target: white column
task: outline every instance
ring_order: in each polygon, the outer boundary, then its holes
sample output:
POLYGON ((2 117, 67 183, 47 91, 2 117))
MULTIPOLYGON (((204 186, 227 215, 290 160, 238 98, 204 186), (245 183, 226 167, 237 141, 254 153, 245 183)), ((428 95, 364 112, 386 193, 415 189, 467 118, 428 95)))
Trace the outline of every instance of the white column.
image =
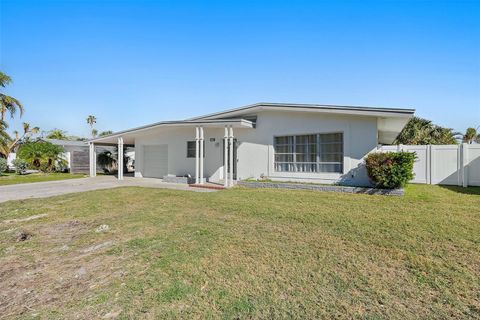
POLYGON ((228 140, 229 135, 229 131, 227 127, 228 126, 225 126, 224 131, 224 165, 223 172, 224 186, 226 189, 229 185, 228 180, 228 150, 229 138, 228 140))
POLYGON ((233 178, 235 161, 236 161, 233 156, 234 141, 233 130, 232 126, 230 126, 229 131, 229 142, 230 148, 229 152, 230 164, 229 183, 230 186, 233 186, 233 178))
POLYGON ((124 138, 120 137, 118 139, 118 157, 117 161, 118 167, 118 180, 123 180, 123 139, 124 138))
POLYGON ((199 155, 200 169, 200 184, 204 184, 204 134, 203 127, 201 127, 199 128, 200 132, 200 137, 199 142, 200 146, 199 147, 200 151, 199 155))
POLYGON ((195 130, 195 184, 199 184, 199 127, 196 127, 195 130))
POLYGON ((95 177, 96 175, 96 163, 95 146, 93 142, 90 142, 89 145, 89 167, 90 177, 95 177))

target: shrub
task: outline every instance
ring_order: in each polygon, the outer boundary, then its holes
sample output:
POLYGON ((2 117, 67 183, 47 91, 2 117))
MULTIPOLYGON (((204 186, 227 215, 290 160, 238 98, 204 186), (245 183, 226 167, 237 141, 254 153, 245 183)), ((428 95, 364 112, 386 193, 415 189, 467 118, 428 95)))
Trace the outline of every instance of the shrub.
POLYGON ((27 162, 29 167, 33 169, 39 170, 43 172, 53 172, 58 165, 67 162, 62 158, 62 154, 65 150, 61 147, 48 142, 31 142, 22 145, 17 153, 17 158, 22 159, 27 162))
POLYGON ((117 162, 113 155, 110 151, 106 151, 99 154, 98 154, 97 158, 97 162, 103 169, 105 173, 108 173, 112 171, 115 166, 117 162))
POLYGON ((15 170, 16 174, 24 174, 28 167, 28 163, 21 159, 17 158, 13 160, 12 163, 15 167, 15 170))
POLYGON ((369 154, 366 159, 366 164, 368 175, 372 182, 377 187, 390 189, 404 187, 408 181, 414 178, 413 169, 413 165, 416 157, 415 153, 405 152, 388 152, 382 153, 378 152, 369 154))
POLYGON ((6 171, 7 171, 8 167, 7 163, 7 159, 3 158, 0 158, 0 174, 6 171))

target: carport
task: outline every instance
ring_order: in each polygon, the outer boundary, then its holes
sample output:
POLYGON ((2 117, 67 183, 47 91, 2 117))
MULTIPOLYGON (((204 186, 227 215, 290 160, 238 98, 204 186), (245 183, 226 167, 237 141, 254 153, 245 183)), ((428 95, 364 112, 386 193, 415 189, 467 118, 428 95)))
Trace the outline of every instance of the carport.
MULTIPOLYGON (((223 137, 224 143, 224 159, 223 174, 225 187, 233 186, 234 170, 232 165, 235 161, 233 152, 234 138, 234 129, 243 128, 254 128, 253 122, 245 119, 217 119, 215 120, 198 120, 176 121, 161 122, 150 125, 114 133, 110 135, 94 139, 89 141, 90 147, 90 176, 96 176, 96 157, 95 146, 99 145, 118 146, 118 154, 122 154, 125 147, 135 147, 135 142, 138 137, 151 134, 155 128, 163 127, 169 128, 187 127, 191 127, 192 137, 195 142, 195 184, 205 184, 204 169, 204 132, 210 128, 223 129, 224 133, 223 137)), ((147 176, 161 178, 164 173, 168 173, 168 161, 169 151, 167 145, 151 145, 142 147, 143 157, 143 165, 147 176)), ((118 167, 123 169, 123 157, 119 157, 118 162, 118 167)), ((118 174, 118 180, 123 180, 123 171, 119 169, 118 174)))

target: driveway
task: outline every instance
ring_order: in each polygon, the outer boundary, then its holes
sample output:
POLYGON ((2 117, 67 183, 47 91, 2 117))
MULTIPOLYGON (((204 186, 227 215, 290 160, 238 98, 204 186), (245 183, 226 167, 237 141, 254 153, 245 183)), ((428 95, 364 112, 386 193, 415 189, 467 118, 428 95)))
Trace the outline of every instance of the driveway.
POLYGON ((196 192, 211 192, 216 190, 209 189, 193 188, 183 184, 165 183, 158 179, 148 178, 139 178, 125 177, 123 181, 118 180, 112 176, 100 176, 92 178, 85 178, 45 182, 29 183, 12 185, 0 186, 0 202, 15 200, 20 200, 34 198, 42 198, 65 194, 120 187, 133 186, 155 188, 162 188, 180 190, 184 190, 196 192))

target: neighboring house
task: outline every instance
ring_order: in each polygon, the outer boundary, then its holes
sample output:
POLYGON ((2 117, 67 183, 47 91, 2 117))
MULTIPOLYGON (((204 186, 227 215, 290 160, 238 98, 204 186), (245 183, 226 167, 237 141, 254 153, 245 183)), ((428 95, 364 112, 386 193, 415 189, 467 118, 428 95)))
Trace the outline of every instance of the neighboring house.
MULTIPOLYGON (((90 168, 89 147, 88 142, 84 141, 64 140, 41 138, 38 140, 48 142, 63 147, 65 151, 64 158, 67 162, 67 167, 71 173, 90 173, 90 168)), ((106 146, 104 147, 100 147, 96 149, 97 154, 102 152, 109 151, 113 153, 115 152, 115 147, 111 146, 106 146)), ((97 165, 98 172, 102 171, 100 167, 97 165)), ((133 157, 133 154, 127 154, 128 156, 133 157)))
POLYGON ((71 173, 89 173, 89 152, 88 143, 84 141, 63 140, 53 139, 41 138, 38 140, 47 142, 63 147, 65 151, 64 157, 67 162, 67 167, 71 173))
MULTIPOLYGON (((94 159, 96 145, 109 145, 118 144, 119 148, 126 146, 135 147, 135 176, 161 178, 168 175, 184 176, 189 175, 196 178, 196 183, 202 183, 206 180, 220 182, 227 186, 233 184, 233 180, 266 178, 274 180, 313 182, 320 183, 339 183, 351 185, 368 185, 369 181, 363 163, 364 156, 381 144, 391 144, 414 113, 412 109, 362 107, 302 104, 257 103, 243 107, 180 121, 165 121, 115 133, 111 135, 91 140, 91 159, 94 159)), ((119 178, 124 178, 120 171, 119 178)), ((95 169, 90 175, 95 175, 95 169)))

